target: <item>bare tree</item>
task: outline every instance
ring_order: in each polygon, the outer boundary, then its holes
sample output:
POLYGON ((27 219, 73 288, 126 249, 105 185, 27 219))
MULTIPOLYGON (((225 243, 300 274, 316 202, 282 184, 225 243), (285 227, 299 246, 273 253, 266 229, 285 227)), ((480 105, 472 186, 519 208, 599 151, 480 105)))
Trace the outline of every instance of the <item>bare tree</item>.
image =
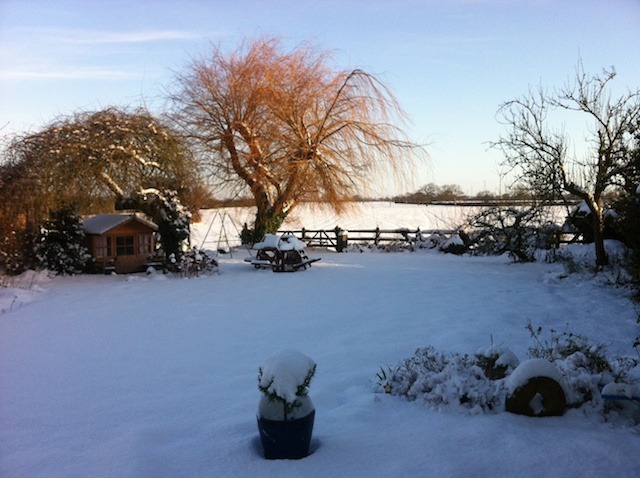
POLYGON ((553 198, 567 192, 583 200, 591 212, 597 267, 608 264, 603 235, 604 225, 603 212, 605 191, 618 185, 630 163, 630 152, 636 139, 631 132, 640 119, 640 90, 631 91, 615 99, 610 96, 610 83, 616 75, 615 69, 603 70, 601 75, 587 76, 580 63, 577 68, 575 81, 551 95, 541 89, 519 99, 504 103, 499 109, 499 119, 508 127, 508 133, 492 145, 505 153, 504 164, 516 173, 516 179, 542 197, 553 198), (593 124, 586 140, 590 146, 584 158, 570 151, 570 139, 563 129, 549 127, 548 115, 559 111, 578 112, 593 124))
POLYGON ((389 89, 374 76, 361 70, 335 71, 329 67, 329 55, 305 45, 288 52, 282 50, 280 39, 267 37, 245 44, 229 54, 218 47, 213 49, 210 57, 194 62, 188 71, 177 77, 179 88, 171 97, 177 122, 196 143, 215 186, 250 192, 257 207, 253 236, 257 240, 266 232, 274 232, 297 203, 304 200, 324 201, 337 210, 382 168, 401 172, 422 149, 410 141, 398 126, 405 116, 389 89))

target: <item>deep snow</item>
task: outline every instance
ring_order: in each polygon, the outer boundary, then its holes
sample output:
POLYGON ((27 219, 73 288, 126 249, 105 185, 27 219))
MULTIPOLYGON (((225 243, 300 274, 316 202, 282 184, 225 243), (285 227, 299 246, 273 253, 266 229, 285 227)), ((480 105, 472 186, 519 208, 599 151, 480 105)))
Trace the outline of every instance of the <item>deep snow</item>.
POLYGON ((246 265, 243 253, 220 257, 220 274, 187 279, 156 275, 31 278, 22 283, 26 289, 0 288, 0 397, 0 477, 22 477, 331 476, 489 476, 640 477, 640 435, 638 429, 607 422, 600 416, 572 410, 562 417, 532 418, 504 413, 475 415, 446 410, 438 411, 389 395, 374 392, 374 379, 381 366, 393 365, 427 344, 450 352, 469 353, 490 345, 507 346, 523 361, 531 341, 525 323, 575 332, 607 344, 612 354, 633 354, 632 341, 639 333, 634 307, 625 289, 608 286, 603 278, 584 275, 565 276, 561 264, 510 264, 506 257, 460 257, 431 252, 407 253, 337 253, 320 249, 307 251, 309 256, 323 259, 305 271, 277 274, 246 265), (317 362, 317 371, 308 393, 317 409, 311 455, 300 461, 267 461, 262 458, 255 416, 260 396, 257 386, 258 368, 271 353, 294 347, 317 362))

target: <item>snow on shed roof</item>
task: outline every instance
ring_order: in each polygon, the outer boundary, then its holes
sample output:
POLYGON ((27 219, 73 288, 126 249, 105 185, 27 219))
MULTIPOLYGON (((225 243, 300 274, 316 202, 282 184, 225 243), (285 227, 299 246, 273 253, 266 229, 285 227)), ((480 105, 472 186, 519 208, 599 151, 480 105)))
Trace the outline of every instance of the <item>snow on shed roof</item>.
POLYGON ((118 226, 132 220, 136 220, 157 231, 157 225, 150 221, 136 214, 98 214, 88 218, 83 221, 84 229, 87 234, 103 234, 118 226))

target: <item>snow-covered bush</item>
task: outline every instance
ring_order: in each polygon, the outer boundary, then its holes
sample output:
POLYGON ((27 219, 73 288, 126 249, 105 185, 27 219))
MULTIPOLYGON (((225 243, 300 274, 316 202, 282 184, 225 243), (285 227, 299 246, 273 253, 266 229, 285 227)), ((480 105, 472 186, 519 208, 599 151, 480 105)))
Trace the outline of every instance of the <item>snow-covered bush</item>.
POLYGON ((504 388, 501 381, 488 379, 475 356, 444 353, 431 346, 416 349, 415 355, 402 361, 396 366, 381 370, 376 377, 377 384, 382 390, 393 395, 404 396, 410 401, 422 401, 433 407, 440 408, 466 409, 474 413, 497 410, 504 397, 504 388))
POLYGON ((467 251, 467 248, 463 240, 459 234, 454 234, 442 244, 439 248, 442 252, 455 254, 460 255, 467 251))
POLYGON ((569 387, 570 396, 569 400, 573 403, 584 403, 600 396, 600 391, 607 383, 634 381, 630 376, 630 371, 640 363, 640 359, 629 357, 611 357, 604 344, 592 342, 584 336, 567 331, 559 333, 553 329, 549 329, 548 334, 543 334, 543 329, 539 326, 535 328, 529 320, 527 328, 534 342, 527 352, 533 358, 542 358, 555 364, 564 375, 569 387))
MULTIPOLYGON (((394 367, 381 368, 375 379, 377 389, 396 396, 404 396, 410 401, 418 401, 439 409, 467 410, 473 413, 503 411, 507 395, 513 391, 515 383, 522 383, 523 376, 511 381, 513 371, 518 369, 519 361, 513 352, 505 347, 480 348, 475 355, 464 355, 441 352, 430 346, 417 349, 413 356, 402 361, 394 367)), ((635 384, 636 380, 629 373, 640 363, 640 359, 627 357, 610 357, 604 345, 592 343, 582 336, 568 332, 559 334, 551 329, 549 338, 543 337, 541 327, 534 328, 529 321, 527 328, 535 342, 528 351, 531 359, 545 362, 561 375, 554 376, 566 391, 568 404, 577 408, 589 402, 600 411, 604 410, 600 390, 609 383, 620 382, 635 384)))
POLYGON ((213 254, 205 250, 194 247, 187 252, 183 253, 179 260, 172 253, 169 258, 170 265, 169 269, 174 271, 184 277, 191 277, 212 274, 218 270, 218 263, 213 254))
MULTIPOLYGON (((594 238, 592 213, 585 201, 580 201, 569 213, 565 221, 581 233, 583 242, 588 243, 594 243, 594 238)), ((603 235, 605 239, 620 239, 619 214, 614 210, 606 207, 602 213, 602 218, 604 222, 603 227, 603 235)))
POLYGON ((552 247, 554 243, 556 226, 550 223, 546 223, 541 216, 542 212, 540 208, 533 207, 522 209, 511 207, 492 207, 481 212, 470 219, 468 223, 469 233, 469 248, 473 254, 482 255, 500 255, 506 253, 516 262, 534 262, 536 249, 552 247))
POLYGON ((40 236, 36 245, 35 250, 38 266, 55 272, 60 275, 72 275, 82 272, 90 256, 83 244, 85 235, 81 219, 72 209, 63 209, 52 213, 51 218, 43 224, 40 236))
POLYGON ((449 238, 445 235, 437 232, 426 236, 419 232, 416 236, 415 244, 418 249, 432 249, 441 247, 449 238))
POLYGON ((346 251, 349 252, 412 252, 418 250, 428 250, 437 249, 443 252, 449 252, 462 253, 466 251, 466 247, 459 234, 452 235, 437 232, 427 235, 423 235, 419 230, 415 235, 406 233, 404 240, 399 240, 375 244, 376 243, 358 243, 356 238, 351 240, 347 246, 346 251), (450 249, 451 245, 454 248, 450 249))
POLYGON ((282 350, 267 358, 259 369, 258 382, 258 388, 263 394, 259 407, 260 416, 272 420, 291 420, 303 417, 309 414, 314 408, 308 394, 308 388, 316 370, 316 363, 306 355, 296 350, 282 350))
POLYGON ((633 285, 634 279, 633 274, 628 267, 633 252, 621 242, 614 240, 604 240, 609 264, 605 267, 595 266, 595 252, 593 246, 588 244, 568 244, 559 248, 548 251, 545 255, 544 260, 550 263, 561 263, 564 267, 566 276, 574 274, 582 274, 590 278, 598 274, 599 280, 610 285, 619 286, 633 285))
POLYGON ((172 190, 160 190, 153 188, 138 191, 137 202, 143 211, 152 218, 158 227, 160 245, 168 262, 167 266, 171 269, 173 263, 169 259, 172 254, 178 263, 183 253, 189 245, 191 214, 181 202, 176 191, 172 190))
POLYGON ((519 364, 519 360, 513 352, 506 347, 497 347, 493 346, 482 348, 475 353, 476 363, 483 371, 486 377, 491 380, 501 379, 511 374, 519 364))

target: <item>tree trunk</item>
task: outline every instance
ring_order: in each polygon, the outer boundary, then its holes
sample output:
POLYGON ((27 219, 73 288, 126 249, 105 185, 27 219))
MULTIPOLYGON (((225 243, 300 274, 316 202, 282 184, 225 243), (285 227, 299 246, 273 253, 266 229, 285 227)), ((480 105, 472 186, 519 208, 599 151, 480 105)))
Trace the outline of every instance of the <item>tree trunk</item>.
POLYGON ((258 205, 252 236, 253 243, 259 242, 265 234, 275 234, 282 224, 284 220, 283 215, 276 212, 273 208, 274 207, 262 208, 258 205))
POLYGON ((593 211, 592 218, 594 241, 596 256, 596 266, 599 267, 608 265, 608 259, 604 245, 604 221, 601 214, 601 211, 593 211))

